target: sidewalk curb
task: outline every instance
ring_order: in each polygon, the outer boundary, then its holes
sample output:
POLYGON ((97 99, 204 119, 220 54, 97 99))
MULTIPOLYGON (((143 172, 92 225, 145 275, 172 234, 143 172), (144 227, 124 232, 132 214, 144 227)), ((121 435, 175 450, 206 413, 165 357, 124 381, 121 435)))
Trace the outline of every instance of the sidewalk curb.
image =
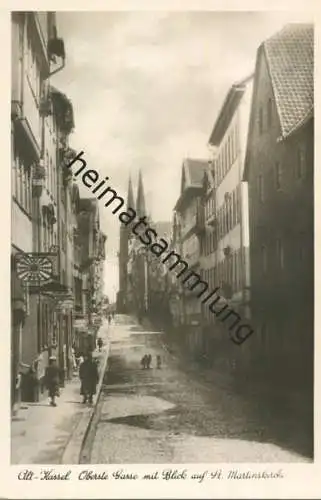
POLYGON ((110 344, 110 340, 108 337, 108 342, 106 346, 104 360, 101 366, 99 376, 99 381, 97 387, 97 392, 94 404, 91 408, 86 408, 80 420, 77 424, 65 449, 61 460, 61 464, 69 464, 74 465, 79 464, 80 454, 89 431, 101 393, 104 376, 108 363, 110 344))

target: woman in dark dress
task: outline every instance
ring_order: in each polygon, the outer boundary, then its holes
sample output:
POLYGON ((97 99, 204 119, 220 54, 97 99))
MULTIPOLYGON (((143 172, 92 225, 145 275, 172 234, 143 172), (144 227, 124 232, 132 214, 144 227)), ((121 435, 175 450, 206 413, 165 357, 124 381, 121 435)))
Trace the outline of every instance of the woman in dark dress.
POLYGON ((91 405, 93 402, 93 395, 96 394, 96 388, 98 381, 99 377, 97 364, 92 358, 92 354, 91 352, 87 354, 85 359, 81 365, 80 364, 79 375, 81 382, 81 386, 80 393, 83 397, 83 403, 89 402, 91 405))
POLYGON ((49 359, 49 365, 46 369, 45 376, 45 383, 48 390, 48 394, 50 398, 50 406, 57 406, 55 400, 56 396, 59 396, 59 369, 57 365, 55 356, 51 356, 49 359))

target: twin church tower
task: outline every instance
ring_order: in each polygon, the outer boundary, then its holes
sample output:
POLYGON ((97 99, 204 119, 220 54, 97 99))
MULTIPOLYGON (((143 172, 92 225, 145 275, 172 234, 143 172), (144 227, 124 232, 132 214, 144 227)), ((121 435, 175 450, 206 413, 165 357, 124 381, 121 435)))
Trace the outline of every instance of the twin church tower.
MULTIPOLYGON (((132 237, 132 233, 131 226, 128 227, 121 223, 120 230, 120 244, 118 256, 119 262, 119 290, 117 296, 117 312, 126 314, 131 312, 133 295, 132 292, 132 285, 128 271, 130 238, 132 237)), ((140 170, 139 172, 138 185, 136 203, 135 203, 131 178, 129 178, 127 198, 127 207, 135 210, 137 215, 137 219, 147 215, 146 210, 145 197, 142 174, 140 170)), ((135 293, 139 293, 143 290, 136 290, 135 293)))

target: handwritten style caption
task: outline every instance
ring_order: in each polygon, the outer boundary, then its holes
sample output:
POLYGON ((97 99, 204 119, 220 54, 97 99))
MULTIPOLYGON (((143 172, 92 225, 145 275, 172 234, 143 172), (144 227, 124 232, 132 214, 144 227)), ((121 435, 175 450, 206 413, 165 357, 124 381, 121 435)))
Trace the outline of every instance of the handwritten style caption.
POLYGON ((150 481, 154 480, 171 481, 193 480, 199 483, 206 481, 216 480, 265 479, 282 479, 284 475, 281 469, 275 471, 271 470, 264 470, 259 472, 248 470, 244 471, 237 469, 231 469, 224 471, 221 469, 197 471, 190 471, 186 469, 172 469, 168 468, 146 473, 131 472, 125 469, 120 469, 113 471, 96 471, 92 469, 84 469, 79 472, 70 470, 70 469, 63 472, 51 468, 49 469, 42 469, 37 473, 31 469, 25 469, 20 471, 17 476, 18 480, 25 481, 36 481, 40 480, 49 481, 66 481, 70 480, 87 481, 116 480, 126 480, 130 481, 141 480, 150 481))

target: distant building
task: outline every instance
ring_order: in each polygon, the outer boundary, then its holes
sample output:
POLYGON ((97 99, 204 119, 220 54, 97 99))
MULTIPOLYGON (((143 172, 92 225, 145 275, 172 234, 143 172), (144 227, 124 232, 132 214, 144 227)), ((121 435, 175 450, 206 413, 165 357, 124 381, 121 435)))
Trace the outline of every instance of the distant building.
MULTIPOLYGON (((200 241, 198 233, 198 216, 203 188, 203 180, 204 172, 208 166, 207 161, 192 159, 185 159, 182 166, 181 185, 181 192, 174 209, 177 215, 177 222, 180 228, 180 241, 178 247, 180 247, 180 256, 188 265, 190 270, 199 274, 201 271, 201 252, 200 241)), ((185 330, 184 340, 190 353, 196 356, 203 351, 202 318, 201 302, 197 295, 200 289, 189 290, 189 282, 184 287, 179 286, 181 304, 183 311, 183 326, 185 330)))
MULTIPOLYGON (((169 308, 171 317, 172 327, 176 330, 184 325, 184 307, 181 294, 182 294, 183 284, 182 286, 181 281, 176 278, 176 273, 168 269, 167 275, 169 308)), ((170 244, 169 251, 175 252, 178 255, 180 255, 181 249, 181 234, 178 214, 174 212, 172 222, 170 244)))
MULTIPOLYGON (((163 263, 159 256, 155 255, 150 251, 148 254, 148 295, 149 299, 148 304, 148 316, 160 327, 169 326, 171 322, 169 305, 168 266, 164 263, 163 263)), ((171 223, 166 221, 160 221, 151 223, 152 228, 157 232, 158 238, 163 238, 170 246, 171 236, 171 223)))
POLYGON ((251 264, 251 308, 255 335, 248 343, 252 357, 252 369, 255 377, 274 391, 282 388, 284 402, 299 394, 296 411, 308 412, 311 424, 313 417, 313 362, 314 270, 314 215, 313 202, 314 128, 314 38, 312 25, 292 24, 285 28, 261 44, 257 53, 253 96, 246 163, 244 178, 249 184, 249 205, 251 264))
MULTIPOLYGON (((145 248, 139 237, 132 234, 130 241, 130 247, 129 264, 131 272, 129 274, 131 279, 130 282, 130 286, 132 291, 131 300, 140 319, 147 313, 149 300, 148 289, 148 272, 147 259, 144 252, 145 248)), ((137 216, 136 221, 141 217, 145 217, 147 222, 147 216, 145 200, 145 196, 142 173, 139 171, 137 194, 135 209, 137 216)))
MULTIPOLYGON (((117 311, 120 313, 129 313, 132 309, 131 301, 129 296, 130 292, 130 284, 128 274, 129 244, 129 242, 132 236, 131 232, 131 228, 123 224, 120 227, 120 238, 118 258, 119 264, 118 263, 119 273, 119 290, 117 294, 117 311)), ((131 178, 129 178, 127 197, 127 208, 135 209, 134 197, 131 178)))
POLYGON ((101 322, 102 311, 101 306, 103 295, 103 266, 105 258, 105 246, 106 236, 101 232, 100 225, 99 203, 96 198, 80 198, 77 218, 78 226, 78 243, 80 251, 82 276, 83 282, 82 288, 83 302, 83 309, 81 315, 86 327, 85 332, 85 337, 81 342, 82 348, 92 348, 95 344, 95 337, 101 322))

